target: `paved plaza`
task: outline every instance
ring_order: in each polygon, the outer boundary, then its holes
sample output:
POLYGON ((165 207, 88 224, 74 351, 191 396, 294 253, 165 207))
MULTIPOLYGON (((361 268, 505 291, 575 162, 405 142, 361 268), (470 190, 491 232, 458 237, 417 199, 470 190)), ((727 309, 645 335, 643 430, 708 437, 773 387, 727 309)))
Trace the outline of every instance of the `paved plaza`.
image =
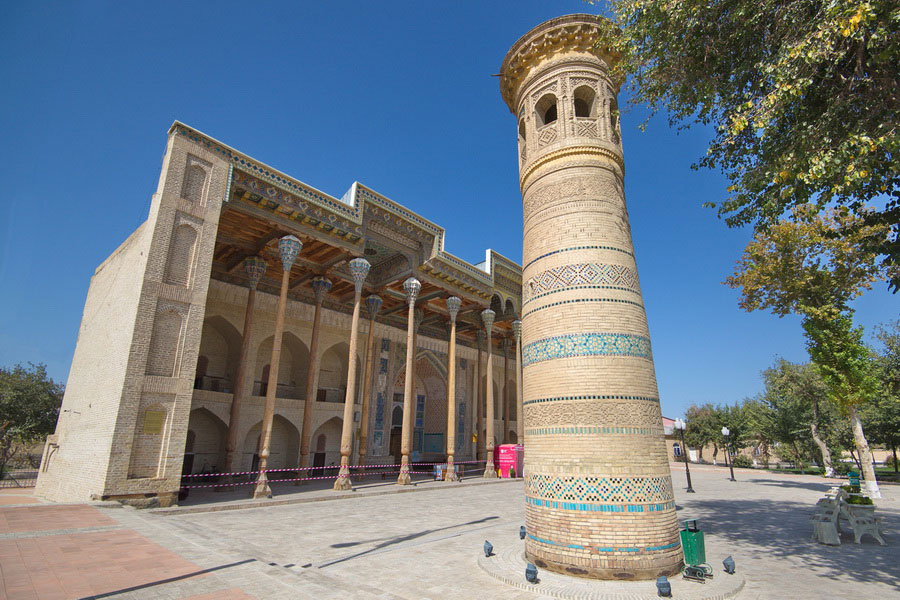
MULTIPOLYGON (((195 499, 185 509, 135 510, 106 503, 94 506, 37 504, 18 491, 19 503, 0 502, 0 571, 8 600, 86 598, 238 599, 459 598, 525 599, 546 597, 539 583, 532 592, 509 586, 486 574, 477 564, 484 540, 492 540, 498 560, 519 542, 517 532, 523 522, 522 481, 469 481, 464 483, 420 482, 412 492, 398 494, 396 486, 374 484, 347 494, 307 488, 290 495, 291 504, 273 504, 287 495, 239 509, 237 500, 212 504, 195 499), (208 510, 225 506, 236 510, 208 510)), ((853 543, 852 534, 844 533, 841 547, 827 547, 811 541, 808 517, 816 500, 835 482, 817 477, 783 475, 738 469, 736 482, 727 481, 727 469, 694 466, 692 473, 696 494, 685 494, 682 466, 673 466, 679 520, 697 518, 706 533, 707 558, 722 579, 721 559, 731 553, 747 583, 736 597, 740 600, 825 598, 850 599, 900 597, 900 486, 885 486, 877 511, 884 518, 887 546, 881 547, 867 537, 860 546, 853 543)), ((700 584, 677 581, 673 597, 696 597, 700 584)), ((634 592, 653 597, 653 582, 645 582, 634 592)), ((610 584, 596 581, 592 588, 601 596, 610 584)))

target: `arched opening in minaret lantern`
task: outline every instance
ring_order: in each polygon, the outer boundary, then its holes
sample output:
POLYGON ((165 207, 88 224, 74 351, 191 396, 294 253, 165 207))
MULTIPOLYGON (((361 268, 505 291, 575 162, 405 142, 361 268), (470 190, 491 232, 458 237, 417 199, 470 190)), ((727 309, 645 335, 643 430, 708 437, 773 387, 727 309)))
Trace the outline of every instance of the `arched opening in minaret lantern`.
POLYGON ((589 86, 583 85, 576 88, 574 92, 573 106, 576 117, 587 118, 596 117, 596 103, 595 101, 596 95, 595 91, 589 86))
POLYGON ((535 111, 536 123, 538 128, 554 123, 558 119, 557 100, 555 94, 546 94, 535 104, 535 111))

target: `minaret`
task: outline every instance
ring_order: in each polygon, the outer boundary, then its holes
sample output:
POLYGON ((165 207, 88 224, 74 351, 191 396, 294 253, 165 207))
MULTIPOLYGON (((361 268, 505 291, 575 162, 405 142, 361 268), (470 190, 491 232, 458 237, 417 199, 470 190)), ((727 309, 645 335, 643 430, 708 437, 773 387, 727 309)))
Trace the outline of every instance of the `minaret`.
POLYGON ((518 121, 520 181, 524 206, 522 344, 525 437, 526 557, 542 568, 578 576, 605 579, 647 579, 678 572, 681 562, 674 499, 646 317, 641 294, 624 195, 624 165, 616 99, 619 84, 609 74, 617 57, 597 43, 611 25, 598 15, 576 14, 550 20, 531 30, 514 44, 501 66, 501 94, 518 121))

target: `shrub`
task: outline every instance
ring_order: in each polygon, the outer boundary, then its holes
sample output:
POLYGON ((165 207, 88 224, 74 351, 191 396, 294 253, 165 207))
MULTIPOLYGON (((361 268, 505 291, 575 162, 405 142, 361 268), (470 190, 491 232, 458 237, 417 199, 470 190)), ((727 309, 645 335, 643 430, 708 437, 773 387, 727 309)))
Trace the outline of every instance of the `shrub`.
POLYGON ((751 459, 745 455, 741 454, 733 457, 733 466, 743 468, 752 468, 753 464, 751 459))
POLYGON ((841 475, 845 475, 852 469, 851 464, 841 461, 834 461, 832 466, 836 474, 841 475))
POLYGON ((847 500, 847 504, 860 505, 872 505, 874 504, 871 498, 864 496, 855 495, 851 495, 847 500))

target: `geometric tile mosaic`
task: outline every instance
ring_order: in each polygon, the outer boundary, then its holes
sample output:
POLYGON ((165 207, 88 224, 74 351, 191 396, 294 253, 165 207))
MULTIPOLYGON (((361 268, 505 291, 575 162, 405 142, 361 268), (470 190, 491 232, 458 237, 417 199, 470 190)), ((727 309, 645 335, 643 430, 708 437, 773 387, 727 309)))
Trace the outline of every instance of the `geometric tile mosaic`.
POLYGON ((523 348, 523 366, 528 366, 534 363, 554 359, 581 356, 610 355, 619 356, 630 356, 651 359, 651 351, 649 338, 631 334, 615 333, 588 333, 584 334, 572 334, 550 337, 527 344, 523 348))
POLYGON ((618 289, 640 293, 637 273, 632 269, 623 265, 600 263, 577 263, 575 264, 561 265, 542 272, 531 278, 523 288, 523 293, 528 297, 543 293, 554 291, 581 285, 593 285, 597 284, 611 286, 618 289))
POLYGON ((558 510, 570 510, 588 512, 629 513, 657 512, 674 509, 676 507, 674 501, 652 504, 607 504, 583 503, 548 500, 526 497, 526 503, 533 506, 550 508, 558 510))
POLYGON ((602 553, 611 552, 641 552, 639 553, 659 551, 674 548, 679 546, 681 542, 676 542, 664 545, 645 547, 612 547, 586 546, 564 542, 559 542, 537 537, 528 533, 529 538, 542 543, 555 546, 559 546, 576 549, 589 550, 602 553))
POLYGON ((671 478, 667 476, 641 477, 564 476, 548 474, 529 474, 525 481, 526 497, 582 502, 647 503, 665 503, 674 500, 671 478))
POLYGON ((524 401, 522 405, 529 405, 537 403, 541 403, 562 401, 583 400, 639 400, 659 403, 659 399, 654 397, 627 396, 625 395, 580 395, 576 396, 553 397, 533 399, 524 401))

